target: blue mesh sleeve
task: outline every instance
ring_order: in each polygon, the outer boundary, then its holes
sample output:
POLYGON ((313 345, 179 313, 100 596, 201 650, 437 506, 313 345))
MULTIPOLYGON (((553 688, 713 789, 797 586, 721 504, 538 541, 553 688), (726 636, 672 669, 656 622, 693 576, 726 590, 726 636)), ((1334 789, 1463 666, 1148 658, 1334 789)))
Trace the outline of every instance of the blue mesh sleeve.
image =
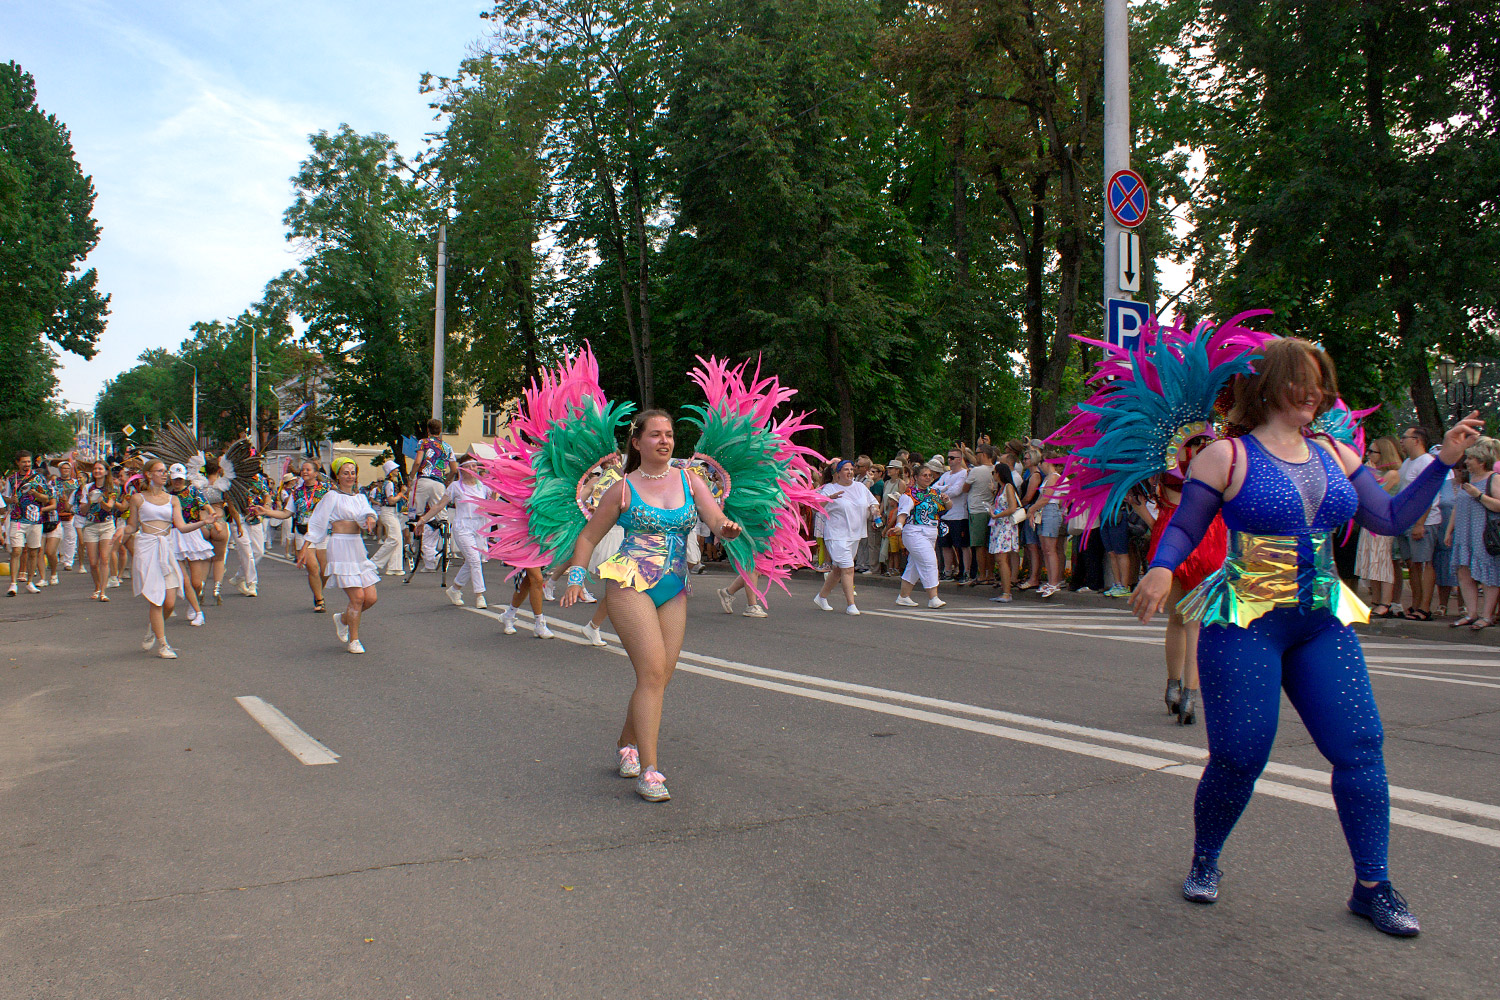
POLYGON ((1202 540, 1223 502, 1222 494, 1199 480, 1190 480, 1183 486, 1181 502, 1163 533, 1150 568, 1163 568, 1174 570, 1193 552, 1202 540))
POLYGON ((1400 535, 1422 520, 1432 505, 1451 468, 1435 458, 1395 497, 1388 495, 1368 466, 1363 465, 1349 478, 1359 497, 1359 507, 1355 515, 1355 521, 1377 535, 1400 535))

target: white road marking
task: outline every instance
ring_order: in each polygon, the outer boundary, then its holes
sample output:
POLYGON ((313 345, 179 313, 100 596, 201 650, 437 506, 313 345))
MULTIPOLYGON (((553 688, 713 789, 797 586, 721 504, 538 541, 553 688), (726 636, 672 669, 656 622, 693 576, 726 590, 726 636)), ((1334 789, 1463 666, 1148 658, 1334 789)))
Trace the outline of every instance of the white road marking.
MULTIPOLYGON (((953 728, 1100 759, 1144 770, 1198 779, 1203 765, 1136 751, 1151 750, 1197 761, 1206 760, 1207 752, 1198 747, 1083 726, 903 692, 752 665, 684 651, 676 669, 710 678, 953 728), (1008 726, 908 706, 940 707, 964 715, 1013 723, 1008 726), (1137 748, 1130 751, 1070 737, 1077 736, 1137 748), (1017 729, 1020 724, 1043 732, 1017 729), (855 693, 887 699, 881 702, 855 693)), ((1500 849, 1500 830, 1404 809, 1392 808, 1391 823, 1500 849)), ((1474 817, 1500 821, 1500 806, 1391 785, 1391 800, 1436 808, 1474 817)), ((1318 790, 1261 778, 1256 787, 1264 795, 1334 810, 1331 793, 1318 790)), ((1265 773, 1327 786, 1331 778, 1327 772, 1271 762, 1265 773)), ((593 647, 621 656, 627 655, 613 632, 603 635, 613 641, 606 647, 593 647)), ((579 633, 583 627, 564 620, 549 619, 549 626, 579 633)), ((500 613, 466 607, 473 612, 500 620, 500 613)), ((586 640, 558 636, 587 646, 586 640)))
POLYGON ((1398 678, 1420 680, 1429 682, 1446 683, 1467 686, 1496 689, 1500 689, 1500 683, 1489 683, 1428 674, 1418 674, 1386 670, 1370 667, 1368 673, 1375 675, 1398 678))
POLYGON ((335 764, 340 756, 310 736, 278 709, 256 696, 240 696, 235 699, 247 713, 287 750, 306 765, 335 764))

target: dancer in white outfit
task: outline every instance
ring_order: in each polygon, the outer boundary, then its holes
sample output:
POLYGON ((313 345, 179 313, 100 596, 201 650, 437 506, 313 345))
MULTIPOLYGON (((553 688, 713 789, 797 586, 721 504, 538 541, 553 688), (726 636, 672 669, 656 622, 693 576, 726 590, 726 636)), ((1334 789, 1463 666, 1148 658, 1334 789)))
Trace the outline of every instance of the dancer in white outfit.
MULTIPOLYGON (((215 554, 215 548, 206 531, 174 529, 172 538, 177 558, 183 570, 181 586, 193 612, 187 623, 192 626, 203 626, 206 621, 201 605, 203 587, 215 554)), ((219 521, 218 510, 210 503, 199 488, 187 482, 187 470, 182 464, 172 464, 168 473, 171 485, 169 491, 173 495, 185 517, 193 517, 197 523, 211 526, 219 521)))
POLYGON ((177 653, 168 644, 165 635, 165 616, 171 614, 177 590, 182 580, 175 537, 199 534, 216 516, 210 507, 203 520, 188 522, 184 518, 180 501, 165 490, 167 471, 165 463, 153 458, 145 466, 146 487, 140 492, 130 497, 130 527, 134 533, 134 555, 132 573, 132 587, 135 595, 145 597, 149 605, 149 630, 141 646, 148 652, 160 642, 159 657, 177 659, 177 653))
POLYGON ((415 524, 419 530, 451 505, 457 510, 453 525, 453 539, 464 561, 452 584, 445 591, 451 603, 463 607, 463 588, 467 583, 475 594, 475 607, 482 609, 487 607, 485 596, 486 587, 483 572, 484 549, 480 540, 480 532, 489 522, 488 516, 480 510, 478 503, 493 496, 493 490, 478 480, 478 467, 470 455, 459 461, 459 479, 449 484, 440 502, 421 516, 415 524))
POLYGON ((379 569, 387 576, 403 576, 405 571, 403 549, 403 527, 399 511, 405 500, 406 486, 402 480, 399 467, 395 461, 387 460, 383 467, 386 477, 372 492, 372 496, 378 496, 379 500, 376 504, 379 527, 384 533, 373 559, 379 569))
POLYGON ((361 615, 377 603, 376 585, 380 574, 366 552, 361 530, 373 532, 377 523, 376 513, 365 495, 358 492, 358 466, 353 458, 341 457, 334 460, 333 467, 336 489, 328 491, 316 505, 307 524, 307 543, 299 554, 297 563, 304 566, 316 558, 316 546, 326 540, 326 566, 329 577, 345 591, 349 601, 347 609, 334 617, 336 632, 350 653, 365 653, 359 637, 361 615))

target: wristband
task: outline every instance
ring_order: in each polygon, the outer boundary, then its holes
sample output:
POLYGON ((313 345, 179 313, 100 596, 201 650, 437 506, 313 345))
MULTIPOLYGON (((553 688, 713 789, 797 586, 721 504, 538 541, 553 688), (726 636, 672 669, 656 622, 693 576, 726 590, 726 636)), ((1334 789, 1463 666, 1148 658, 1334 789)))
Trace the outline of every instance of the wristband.
POLYGON ((586 582, 587 575, 584 567, 575 565, 568 568, 566 577, 568 586, 574 586, 583 587, 586 582))

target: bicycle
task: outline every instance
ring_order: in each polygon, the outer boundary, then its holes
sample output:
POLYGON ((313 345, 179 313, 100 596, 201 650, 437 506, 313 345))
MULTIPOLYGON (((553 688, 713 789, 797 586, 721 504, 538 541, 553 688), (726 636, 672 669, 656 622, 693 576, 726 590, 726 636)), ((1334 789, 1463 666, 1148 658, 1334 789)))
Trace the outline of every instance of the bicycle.
MULTIPOLYGON (((438 536, 436 548, 436 563, 440 576, 440 587, 446 588, 446 575, 449 563, 450 541, 450 530, 447 512, 444 513, 426 525, 424 530, 436 529, 438 536)), ((407 532, 403 548, 403 557, 407 560, 408 570, 402 585, 409 584, 417 570, 422 557, 421 535, 414 530, 407 532)), ((417 516, 408 516, 408 528, 416 522, 417 516)))

